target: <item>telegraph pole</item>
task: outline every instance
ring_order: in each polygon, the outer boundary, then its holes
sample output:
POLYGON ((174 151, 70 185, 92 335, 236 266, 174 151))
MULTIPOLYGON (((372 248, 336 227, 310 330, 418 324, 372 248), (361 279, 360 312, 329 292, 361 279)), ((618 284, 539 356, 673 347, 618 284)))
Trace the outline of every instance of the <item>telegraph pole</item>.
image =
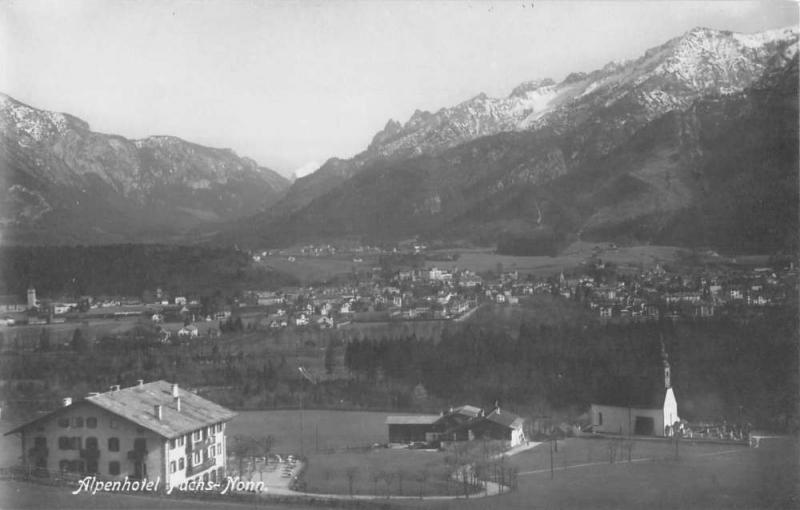
MULTIPOLYGON (((304 456, 304 415, 303 394, 301 391, 300 398, 300 443, 301 457, 304 456)), ((299 366, 298 369, 302 376, 307 380, 313 385, 316 385, 317 381, 315 377, 306 369, 302 366, 299 366)))
POLYGON ((553 453, 553 442, 551 439, 550 446, 550 467, 551 479, 555 478, 554 477, 553 453))

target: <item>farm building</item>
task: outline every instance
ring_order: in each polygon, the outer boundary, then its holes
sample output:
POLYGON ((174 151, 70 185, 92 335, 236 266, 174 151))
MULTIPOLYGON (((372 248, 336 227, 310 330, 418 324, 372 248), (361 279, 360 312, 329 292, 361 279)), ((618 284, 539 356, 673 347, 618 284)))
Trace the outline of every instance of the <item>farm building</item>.
POLYGON ((479 429, 481 433, 482 437, 498 440, 508 441, 512 447, 522 443, 525 439, 523 430, 524 420, 515 414, 507 411, 503 411, 497 406, 486 418, 479 429))
POLYGON ((601 404, 591 404, 590 415, 594 431, 613 434, 632 435, 670 436, 674 424, 680 421, 678 414, 676 398, 670 382, 670 366, 664 354, 663 384, 654 384, 650 381, 644 380, 623 389, 616 394, 614 398, 601 404))
POLYGON ((71 398, 64 398, 62 407, 12 430, 5 435, 20 434, 23 464, 43 474, 56 470, 80 476, 93 475, 99 479, 110 480, 132 479, 139 480, 160 478, 167 489, 186 481, 220 482, 225 475, 226 449, 225 425, 236 413, 165 381, 158 381, 145 384, 141 380, 138 385, 122 389, 115 385, 107 393, 95 393, 73 403, 71 398))
POLYGON ((524 420, 516 414, 501 410, 498 405, 488 414, 482 409, 474 406, 465 405, 437 415, 389 416, 386 422, 389 427, 389 443, 434 442, 454 442, 484 439, 505 441, 512 447, 522 443, 525 439, 523 428, 524 420))
POLYGON ((441 429, 438 423, 442 415, 411 415, 407 416, 388 416, 385 423, 388 425, 389 439, 389 443, 398 443, 429 442, 435 440, 435 436, 439 433, 441 429))

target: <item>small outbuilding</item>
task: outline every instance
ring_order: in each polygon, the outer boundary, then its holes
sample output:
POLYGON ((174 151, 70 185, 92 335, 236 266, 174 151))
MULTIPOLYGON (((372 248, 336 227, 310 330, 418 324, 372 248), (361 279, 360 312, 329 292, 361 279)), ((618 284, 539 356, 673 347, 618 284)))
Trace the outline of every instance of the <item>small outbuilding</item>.
POLYGON ((388 425, 389 439, 389 443, 396 443, 429 442, 435 439, 441 429, 439 422, 441 415, 405 415, 403 416, 388 416, 385 423, 388 425))

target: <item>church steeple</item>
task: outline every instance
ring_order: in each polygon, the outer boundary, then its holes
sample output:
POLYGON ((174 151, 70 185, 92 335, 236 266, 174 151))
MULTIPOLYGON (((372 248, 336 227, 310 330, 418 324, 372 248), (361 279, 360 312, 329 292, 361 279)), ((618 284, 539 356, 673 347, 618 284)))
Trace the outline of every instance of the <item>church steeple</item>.
POLYGON ((664 388, 668 390, 671 386, 670 365, 668 359, 668 355, 662 338, 661 340, 661 356, 663 365, 664 377, 664 388))

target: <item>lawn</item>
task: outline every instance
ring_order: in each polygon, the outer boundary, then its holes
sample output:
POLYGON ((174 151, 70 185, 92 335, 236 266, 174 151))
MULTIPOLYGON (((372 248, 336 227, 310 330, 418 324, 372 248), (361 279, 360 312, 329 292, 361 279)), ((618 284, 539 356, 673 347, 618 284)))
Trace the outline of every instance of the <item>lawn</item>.
POLYGON ((349 494, 350 481, 348 477, 348 471, 353 477, 353 494, 361 494, 404 496, 460 494, 464 492, 462 486, 450 478, 454 469, 445 462, 447 456, 444 452, 432 451, 378 448, 362 453, 342 453, 311 455, 303 478, 308 492, 335 494, 349 494))
POLYGON ((379 412, 308 410, 302 411, 302 421, 300 410, 278 410, 274 411, 243 411, 228 425, 227 434, 229 438, 239 434, 257 436, 272 435, 275 439, 273 452, 298 455, 302 451, 307 454, 320 450, 358 446, 366 446, 376 443, 385 443, 388 439, 388 430, 384 420, 391 413, 379 412))
POLYGON ((350 274, 355 270, 367 269, 373 266, 376 261, 376 257, 363 257, 362 262, 353 262, 353 257, 296 257, 294 261, 289 261, 287 256, 271 256, 262 258, 260 264, 268 268, 288 274, 296 278, 302 285, 328 281, 335 277, 350 274))
POLYGON ((638 441, 632 452, 632 458, 648 458, 628 463, 626 451, 614 464, 608 463, 608 441, 589 439, 571 439, 559 443, 559 453, 554 455, 554 478, 550 478, 550 448, 546 443, 509 460, 520 469, 518 490, 489 499, 426 504, 431 508, 520 509, 580 509, 633 509, 784 508, 797 508, 800 503, 798 492, 798 443, 789 441, 764 445, 756 449, 732 445, 682 444, 676 461, 673 444, 638 441), (586 463, 598 464, 578 467, 586 463), (568 469, 564 470, 564 458, 568 469))

